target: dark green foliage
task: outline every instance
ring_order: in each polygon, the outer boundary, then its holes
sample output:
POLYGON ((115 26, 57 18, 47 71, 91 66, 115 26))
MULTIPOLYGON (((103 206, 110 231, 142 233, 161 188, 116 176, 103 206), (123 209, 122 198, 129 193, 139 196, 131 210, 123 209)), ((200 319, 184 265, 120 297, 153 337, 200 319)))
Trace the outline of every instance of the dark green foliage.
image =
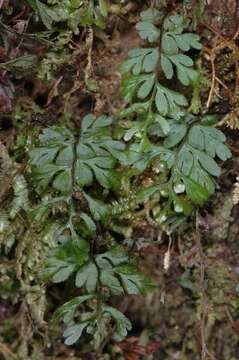
POLYGON ((43 133, 40 137, 40 147, 31 151, 31 161, 34 166, 34 175, 38 184, 39 190, 44 190, 53 179, 52 187, 64 193, 68 193, 72 185, 72 167, 74 161, 74 173, 75 177, 74 181, 76 188, 91 185, 95 177, 101 186, 108 188, 113 187, 118 185, 118 180, 116 174, 113 169, 116 161, 121 156, 121 152, 124 148, 124 144, 118 141, 113 140, 110 134, 110 126, 112 122, 112 118, 103 116, 96 120, 91 114, 83 118, 80 138, 75 150, 75 142, 74 135, 64 128, 54 127, 45 129, 43 133))
POLYGON ((118 341, 122 340, 127 334, 127 330, 131 329, 131 325, 128 319, 119 311, 107 305, 101 300, 100 293, 101 289, 108 288, 110 293, 114 295, 127 294, 145 294, 150 290, 152 286, 149 280, 138 271, 136 264, 129 262, 129 256, 122 247, 115 247, 105 253, 96 256, 90 260, 86 244, 81 240, 74 244, 71 242, 65 246, 58 249, 50 256, 45 272, 52 277, 52 281, 57 283, 67 280, 72 273, 76 271, 75 284, 77 288, 84 287, 89 294, 75 298, 61 306, 54 315, 55 320, 62 318, 68 326, 64 333, 65 341, 66 345, 71 345, 80 338, 84 329, 93 336, 100 336, 101 326, 102 318, 107 318, 108 326, 113 321, 116 325, 113 332, 114 338, 118 341), (81 320, 72 325, 79 305, 85 302, 91 301, 94 297, 95 302, 88 305, 93 308, 90 313, 86 313, 81 316, 81 320), (98 307, 93 307, 96 302, 98 307))
POLYGON ((117 189, 120 185, 121 174, 115 170, 116 163, 125 160, 126 156, 124 153, 125 145, 121 142, 113 139, 111 134, 113 121, 111 117, 103 116, 96 118, 92 115, 87 115, 82 119, 80 132, 75 134, 63 127, 53 127, 44 129, 39 138, 39 147, 31 150, 30 154, 32 169, 32 178, 39 194, 51 194, 52 200, 44 201, 32 213, 33 220, 50 213, 50 208, 57 202, 65 202, 69 210, 65 222, 59 225, 58 242, 62 244, 50 253, 43 275, 55 283, 66 281, 74 274, 75 288, 83 288, 88 295, 78 298, 63 305, 57 312, 55 317, 59 318, 64 315, 64 320, 71 323, 64 333, 65 343, 71 345, 81 337, 83 330, 91 334, 98 345, 103 341, 100 324, 109 328, 112 322, 116 324, 113 331, 115 339, 121 340, 126 334, 131 325, 125 316, 115 309, 107 305, 107 298, 112 294, 117 295, 124 294, 146 294, 152 287, 151 281, 139 271, 136 259, 132 258, 122 246, 109 246, 108 250, 102 253, 90 254, 90 241, 95 241, 97 229, 96 222, 100 221, 104 222, 110 213, 110 206, 99 199, 94 198, 91 194, 91 188, 96 184, 103 189, 117 189), (82 321, 72 324, 76 308, 81 302, 92 299, 93 294, 98 300, 97 313, 94 311, 82 321), (78 205, 83 209, 76 211, 73 198, 75 192, 81 192, 83 201, 78 205), (103 298, 101 292, 105 293, 103 298), (83 233, 86 237, 82 238, 83 233))
POLYGON ((88 243, 78 237, 77 239, 73 239, 68 242, 63 246, 58 248, 53 251, 50 257, 46 268, 44 271, 46 275, 52 277, 53 282, 57 283, 67 280, 71 274, 79 269, 89 258, 89 248, 88 243))
POLYGON ((52 30, 54 25, 60 22, 66 22, 68 28, 72 30, 76 34, 80 33, 79 32, 78 26, 85 26, 94 24, 99 27, 104 28, 104 17, 106 17, 108 12, 108 4, 107 0, 98 0, 100 1, 89 0, 88 5, 86 2, 82 1, 66 0, 56 1, 54 5, 48 5, 39 0, 27 0, 28 4, 32 7, 43 23, 48 30, 52 30))
MULTIPOLYGON (((193 69, 193 60, 188 56, 180 53, 190 50, 190 48, 201 49, 198 35, 183 32, 188 23, 181 15, 171 15, 164 18, 160 43, 160 47, 132 49, 129 53, 129 59, 121 67, 122 74, 125 74, 131 71, 132 75, 127 74, 123 80, 122 85, 122 94, 127 102, 132 103, 136 98, 141 99, 149 99, 140 106, 136 103, 126 111, 128 115, 131 112, 143 113, 143 110, 150 112, 154 111, 163 116, 176 116, 180 108, 187 106, 187 100, 184 95, 174 91, 164 86, 160 83, 158 77, 160 68, 167 79, 172 79, 175 74, 174 68, 176 71, 176 76, 183 85, 188 85, 196 81, 199 73, 193 69)), ((160 18, 160 13, 155 10, 148 10, 141 15, 143 20, 147 19, 147 21, 139 22, 137 26, 140 35, 143 39, 147 39, 147 30, 142 32, 142 28, 146 28, 153 23, 156 19, 160 18)), ((157 39, 155 35, 155 38, 151 38, 147 40, 155 43, 157 39)), ((149 30, 149 34, 153 34, 149 30)), ((147 122, 152 123, 152 120, 147 122)))
POLYGON ((52 187, 62 192, 69 193, 71 186, 71 172, 73 161, 73 155, 74 137, 68 130, 58 127, 46 128, 43 133, 39 138, 41 147, 32 150, 30 154, 33 171, 36 182, 37 182, 39 191, 45 190, 54 177, 52 187))
MULTIPOLYGON (((144 205, 155 197, 157 204, 152 210, 154 227, 166 229, 170 233, 191 214, 195 205, 202 205, 215 190, 214 178, 220 176, 221 170, 216 160, 226 160, 232 155, 224 143, 226 139, 222 132, 212 127, 210 116, 195 116, 187 112, 189 101, 183 91, 175 91, 175 87, 168 85, 172 79, 185 86, 191 85, 197 81, 199 74, 193 67, 195 61, 183 53, 191 49, 200 50, 201 46, 198 35, 186 32, 189 22, 182 16, 177 14, 165 16, 155 9, 149 9, 141 14, 142 20, 136 26, 140 36, 146 42, 150 42, 150 47, 135 48, 129 52, 129 58, 121 67, 123 76, 121 93, 126 103, 125 109, 118 116, 125 125, 119 136, 117 132, 119 124, 110 117, 104 115, 97 118, 90 114, 82 119, 80 128, 72 132, 65 127, 54 126, 44 129, 39 138, 39 146, 30 151, 30 161, 32 168, 32 178, 39 196, 49 196, 33 212, 33 216, 52 216, 51 209, 55 202, 64 202, 66 210, 59 226, 58 239, 58 247, 50 254, 43 274, 54 283, 68 281, 81 291, 79 296, 62 305, 56 312, 54 317, 57 321, 62 318, 67 325, 64 335, 66 345, 72 345, 81 338, 82 334, 91 335, 95 347, 99 347, 110 333, 115 340, 121 341, 132 327, 129 321, 121 312, 108 305, 111 295, 144 295, 153 288, 152 282, 139 269, 137 258, 131 255, 111 234, 111 229, 124 235, 126 244, 129 237, 119 225, 121 220, 131 221, 130 210, 137 211, 139 203, 144 205), (150 174, 150 181, 147 187, 137 185, 145 174, 150 174), (117 141, 112 134, 118 135, 117 141)), ((65 15, 58 11, 62 5, 58 3, 51 7, 37 1, 31 1, 31 5, 39 14, 46 27, 50 28, 60 20, 56 16, 65 15)), ((90 1, 84 25, 88 25, 96 15, 92 2, 90 1)), ((106 15, 105 1, 100 1, 99 5, 102 15, 106 15)), ((83 6, 75 11, 87 10, 83 6)))
MULTIPOLYGON (((226 11, 230 12, 229 28, 224 15, 216 17, 216 27, 229 41, 232 50, 218 49, 215 60, 216 72, 220 80, 211 99, 211 108, 222 115, 229 108, 234 114, 234 99, 227 96, 236 84, 231 73, 236 70, 233 47, 232 4, 225 10, 225 4, 209 4, 206 0, 150 1, 151 9, 144 11, 136 28, 141 36, 135 36, 132 26, 146 2, 119 0, 108 1, 104 0, 26 0, 22 1, 1 1, 1 64, 0 106, 2 110, 0 152, 0 257, 0 357, 34 360, 65 358, 79 358, 122 359, 135 356, 144 359, 165 358, 196 359, 200 357, 199 328, 205 335, 207 350, 214 358, 237 359, 238 338, 229 323, 236 319, 238 283, 236 224, 232 224, 237 183, 233 192, 227 190, 236 179, 236 159, 224 165, 231 154, 225 144, 225 137, 217 128, 229 117, 217 119, 215 115, 205 115, 207 93, 211 86, 211 66, 197 35, 190 33, 198 21, 202 25, 203 8, 207 5, 205 23, 214 22, 212 8, 217 8, 221 15, 226 11), (131 44, 136 44, 122 66, 122 93, 126 104, 115 96, 120 78, 116 68, 131 44), (103 111, 114 116, 84 116, 89 107, 98 114, 103 111), (194 210, 204 204, 217 188, 217 192, 203 209, 194 210), (61 333, 66 345, 75 346, 67 350, 61 343, 61 333), (31 158, 29 166, 25 163, 29 152, 31 158), (191 21, 184 19, 188 12, 191 21), (221 84, 227 84, 228 93, 221 84), (222 175, 217 186, 217 176, 222 175), (147 295, 153 288, 154 294, 147 295)), ((221 39, 201 25, 199 29, 206 46, 214 48, 221 39)), ((234 151, 236 144, 235 132, 225 131, 231 136, 230 145, 234 151)))
POLYGON ((50 257, 45 270, 44 271, 45 275, 51 278, 54 283, 62 282, 69 278, 71 274, 76 273, 75 280, 75 286, 78 288, 84 286, 88 293, 95 293, 98 287, 98 290, 101 285, 109 288, 109 291, 116 295, 124 293, 133 294, 146 294, 150 287, 150 280, 138 272, 137 265, 134 261, 130 261, 129 256, 125 250, 119 246, 112 247, 109 251, 91 258, 89 254, 89 248, 88 243, 83 240, 78 238, 68 242, 67 244, 53 251, 50 257))
POLYGON ((164 143, 166 147, 172 147, 179 144, 179 149, 175 161, 172 174, 174 182, 178 182, 179 178, 185 185, 187 194, 194 203, 201 205, 215 190, 214 182, 211 176, 218 177, 221 173, 220 167, 217 164, 214 159, 216 156, 222 160, 226 160, 232 156, 228 148, 224 145, 225 137, 223 133, 216 129, 201 125, 192 125, 187 134, 187 127, 186 122, 181 123, 177 122, 171 125, 171 131, 164 143))
POLYGON ((97 342, 100 340, 102 341, 102 333, 106 324, 110 327, 114 329, 114 334, 113 336, 116 341, 121 341, 127 335, 127 331, 132 329, 131 323, 129 321, 121 312, 114 308, 106 305, 100 308, 96 309, 92 306, 92 300, 96 300, 90 295, 77 297, 66 303, 58 309, 53 318, 56 320, 63 318, 65 323, 68 325, 63 335, 65 339, 65 344, 70 345, 74 344, 81 336, 83 331, 84 331, 94 337, 97 342), (85 318, 79 323, 71 325, 71 323, 75 316, 78 308, 81 304, 86 302, 91 302, 91 304, 87 304, 92 307, 92 311, 85 314, 85 318))
MULTIPOLYGON (((213 177, 219 176, 221 172, 219 167, 213 158, 217 157, 224 161, 232 155, 224 143, 226 138, 219 130, 206 126, 206 116, 201 119, 186 113, 185 109, 188 104, 188 100, 183 93, 178 92, 164 85, 162 76, 169 80, 176 77, 185 87, 196 82, 199 74, 193 67, 194 62, 189 56, 182 53, 193 49, 200 50, 201 46, 198 35, 185 32, 189 22, 181 15, 169 15, 163 18, 161 29, 157 36, 157 26, 162 14, 154 9, 141 13, 142 21, 136 26, 142 39, 149 40, 151 48, 139 48, 129 51, 129 58, 121 67, 123 78, 121 89, 121 93, 126 102, 127 106, 119 115, 123 118, 130 116, 135 117, 131 127, 125 132, 124 141, 131 141, 125 164, 133 166, 137 171, 142 172, 149 166, 154 158, 160 158, 160 161, 166 165, 169 171, 169 180, 167 184, 169 193, 173 191, 175 184, 183 184, 182 193, 186 190, 187 196, 196 204, 202 205, 213 192, 215 187, 213 177), (150 38, 150 25, 155 28, 150 38), (150 136, 158 136, 157 142, 150 136), (156 44, 152 48, 152 43, 156 44)), ((178 203, 185 203, 185 199, 180 199, 177 194, 169 196, 169 203, 175 202, 175 195, 178 203)), ((190 211, 183 206, 185 215, 190 211)))

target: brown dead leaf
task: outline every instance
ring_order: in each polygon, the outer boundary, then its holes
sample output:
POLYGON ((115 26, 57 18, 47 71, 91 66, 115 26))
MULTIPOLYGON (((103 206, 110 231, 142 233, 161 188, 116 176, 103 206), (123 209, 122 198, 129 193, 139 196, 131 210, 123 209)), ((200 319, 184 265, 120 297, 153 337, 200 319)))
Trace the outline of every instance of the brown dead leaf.
POLYGON ((137 360, 141 358, 141 356, 146 356, 146 357, 154 353, 158 350, 159 346, 159 342, 158 339, 152 340, 149 341, 146 345, 146 346, 139 345, 140 338, 135 336, 132 336, 127 338, 123 341, 119 343, 119 346, 123 353, 126 360, 137 360))

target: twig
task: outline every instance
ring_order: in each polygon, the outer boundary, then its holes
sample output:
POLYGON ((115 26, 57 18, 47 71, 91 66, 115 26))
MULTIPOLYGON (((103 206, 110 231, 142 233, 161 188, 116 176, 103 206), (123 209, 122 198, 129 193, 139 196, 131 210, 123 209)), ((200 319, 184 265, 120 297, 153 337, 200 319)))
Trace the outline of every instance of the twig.
POLYGON ((226 41, 225 37, 216 29, 209 24, 208 24, 204 22, 200 21, 200 24, 205 27, 212 32, 218 36, 225 41, 226 41))
POLYGON ((225 311, 231 324, 233 329, 238 336, 239 334, 239 324, 233 320, 232 316, 227 306, 225 306, 225 311))
POLYGON ((206 360, 207 350, 205 331, 206 319, 207 317, 208 307, 205 289, 205 261, 202 247, 201 242, 201 238, 199 230, 199 223, 198 214, 196 214, 196 240, 199 253, 200 261, 200 287, 202 302, 202 306, 201 321, 200 325, 201 341, 201 360, 206 360))
POLYGON ((214 64, 215 60, 215 55, 213 51, 210 56, 211 65, 212 69, 212 83, 209 95, 207 102, 207 106, 206 104, 207 110, 210 107, 214 93, 215 89, 216 79, 216 75, 215 62, 214 64))
POLYGON ((91 78, 93 74, 92 59, 92 53, 93 47, 94 35, 92 27, 89 27, 88 30, 87 38, 86 39, 86 43, 88 48, 87 65, 85 69, 85 75, 86 83, 91 78))
POLYGON ((231 92, 231 91, 226 84, 225 84, 217 77, 215 77, 216 81, 229 92, 231 92))
POLYGON ((212 70, 212 83, 206 107, 209 108, 211 104, 215 89, 216 81, 228 90, 229 90, 225 84, 219 79, 216 76, 215 60, 216 56, 216 52, 223 49, 227 47, 228 48, 234 52, 238 52, 238 47, 236 46, 235 41, 239 34, 238 30, 232 38, 233 39, 227 39, 216 30, 211 25, 201 22, 201 24, 217 35, 222 40, 211 49, 207 49, 205 46, 204 48, 209 54, 210 55, 210 59, 212 70))
POLYGON ((199 227, 199 216, 197 212, 196 215, 196 241, 199 254, 200 262, 200 288, 201 296, 202 308, 200 325, 201 343, 201 360, 206 360, 207 355, 208 356, 213 360, 217 360, 216 359, 212 354, 210 354, 207 348, 205 331, 208 312, 208 302, 206 293, 205 278, 205 267, 206 269, 205 258, 201 242, 201 237, 199 227))
POLYGON ((238 30, 233 37, 233 40, 237 40, 236 39, 239 35, 239 30, 238 30))
POLYGON ((151 0, 150 3, 150 8, 154 8, 155 6, 156 0, 151 0))
POLYGON ((54 83, 48 95, 47 101, 47 105, 46 103, 45 107, 48 107, 51 103, 53 99, 57 96, 58 96, 59 92, 58 91, 58 87, 61 82, 63 79, 63 75, 59 77, 54 83))
POLYGON ((170 266, 171 248, 172 248, 172 237, 173 236, 169 235, 169 241, 168 248, 165 254, 164 255, 164 270, 167 272, 169 270, 170 266))
POLYGON ((14 359, 16 360, 20 360, 19 359, 16 354, 15 354, 7 347, 8 346, 2 343, 0 343, 0 351, 6 359, 9 359, 9 356, 14 359))

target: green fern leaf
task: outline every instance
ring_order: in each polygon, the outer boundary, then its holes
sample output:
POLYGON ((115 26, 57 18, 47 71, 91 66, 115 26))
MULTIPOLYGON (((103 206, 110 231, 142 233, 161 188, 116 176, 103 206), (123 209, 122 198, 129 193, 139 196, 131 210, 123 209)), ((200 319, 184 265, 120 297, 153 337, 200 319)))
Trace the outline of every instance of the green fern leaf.
MULTIPOLYGON (((220 168, 214 159, 217 155, 222 161, 231 158, 231 153, 224 143, 226 139, 223 133, 217 129, 212 128, 196 124, 192 126, 186 139, 186 141, 181 148, 177 156, 176 169, 176 173, 179 172, 185 185, 187 194, 189 195, 194 202, 200 205, 215 191, 214 181, 210 176, 217 177, 221 174, 220 168)), ((175 124, 171 131, 171 137, 175 144, 180 142, 183 138, 183 134, 185 134, 185 125, 175 124)), ((168 139, 164 140, 167 144, 168 139)))
POLYGON ((180 106, 187 106, 188 103, 186 97, 179 93, 175 91, 169 89, 159 84, 157 86, 157 90, 155 100, 156 107, 159 113, 163 115, 171 114, 171 115, 177 112, 179 112, 180 108, 180 106))
POLYGON ((98 278, 98 271, 96 265, 92 262, 90 262, 79 269, 76 275, 75 283, 76 287, 81 287, 84 285, 86 286, 86 290, 90 293, 94 293, 95 292, 98 278))
POLYGON ((138 31, 141 38, 150 42, 155 42, 159 39, 160 35, 160 33, 159 29, 151 23, 150 22, 142 21, 138 23, 137 23, 136 27, 138 31))
POLYGON ((128 330, 131 330, 132 326, 129 320, 118 310, 112 307, 108 306, 104 306, 103 308, 103 312, 108 313, 112 316, 116 323, 116 329, 114 335, 114 339, 117 341, 121 341, 127 334, 128 330))
POLYGON ((65 342, 63 342, 67 345, 72 345, 76 342, 78 341, 81 336, 84 329, 88 326, 89 322, 87 321, 85 321, 85 322, 68 327, 64 332, 63 335, 65 339, 65 342))
POLYGON ((76 148, 76 154, 74 154, 75 144, 75 138, 69 131, 63 128, 55 127, 45 129, 39 138, 41 147, 35 149, 30 152, 31 162, 33 166, 33 174, 38 187, 39 191, 45 190, 47 186, 51 184, 53 188, 63 193, 69 193, 73 182, 80 187, 91 185, 95 177, 101 186, 106 188, 119 187, 119 177, 114 170, 117 159, 122 158, 122 150, 124 150, 124 145, 120 142, 112 139, 109 126, 113 121, 111 117, 102 116, 97 119, 91 115, 87 115, 82 122, 82 129, 80 138, 76 148), (72 179, 72 174, 73 164, 75 179, 72 179))
POLYGON ((75 313, 77 309, 79 306, 80 305, 86 301, 91 300, 93 297, 93 295, 83 295, 85 296, 80 296, 76 297, 69 301, 64 304, 57 309, 54 314, 52 319, 53 321, 57 321, 61 319, 62 318, 65 323, 69 323, 74 319, 75 313))
POLYGON ((141 15, 142 21, 138 22, 136 26, 136 28, 138 31, 141 38, 150 42, 154 42, 158 40, 160 36, 160 30, 153 24, 159 20, 160 14, 158 10, 154 9, 149 9, 141 13, 141 15))
POLYGON ((86 199, 88 203, 91 213, 93 217, 96 221, 101 220, 99 219, 104 220, 108 214, 108 206, 106 205, 101 201, 93 198, 89 195, 84 192, 83 191, 84 196, 86 199))
POLYGON ((158 62, 159 56, 159 50, 156 48, 150 48, 146 49, 142 48, 135 48, 130 51, 128 55, 129 55, 129 59, 123 63, 123 64, 120 69, 123 74, 129 72, 131 69, 133 75, 138 75, 143 71, 147 72, 145 73, 152 72, 156 67, 158 62))
POLYGON ((87 242, 81 239, 77 239, 77 243, 69 242, 65 245, 57 248, 53 250, 51 255, 49 258, 48 262, 44 271, 44 275, 47 277, 51 277, 53 282, 57 283, 62 282, 68 279, 70 275, 74 272, 81 266, 88 261, 89 246, 87 242))
POLYGON ((130 294, 140 294, 138 293, 145 295, 147 294, 149 290, 152 290, 152 284, 150 280, 145 276, 143 274, 139 273, 137 267, 133 264, 125 264, 115 268, 114 270, 119 276, 127 293, 130 294))
POLYGON ((157 9, 151 8, 153 9, 148 9, 144 11, 140 14, 143 21, 154 23, 158 21, 160 18, 160 13, 157 9))

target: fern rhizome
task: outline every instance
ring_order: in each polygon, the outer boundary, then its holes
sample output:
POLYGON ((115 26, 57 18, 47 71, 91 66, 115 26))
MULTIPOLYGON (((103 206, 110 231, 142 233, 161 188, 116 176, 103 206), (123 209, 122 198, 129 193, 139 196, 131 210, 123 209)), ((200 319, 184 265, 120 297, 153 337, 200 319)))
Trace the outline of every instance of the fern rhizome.
POLYGON ((110 295, 145 294, 153 289, 153 283, 140 269, 137 257, 131 254, 132 246, 126 247, 130 240, 136 241, 131 224, 140 218, 148 220, 154 227, 166 231, 168 235, 190 215, 196 206, 202 206, 215 189, 215 177, 220 176, 220 168, 215 159, 225 161, 232 155, 226 146, 224 134, 214 127, 215 117, 211 115, 197 116, 188 112, 189 103, 188 88, 192 89, 200 77, 200 72, 194 68, 192 57, 184 54, 191 50, 196 51, 202 49, 198 35, 186 31, 190 22, 179 14, 166 15, 153 8, 141 13, 141 20, 136 26, 144 46, 130 50, 128 60, 121 65, 122 80, 121 93, 125 101, 125 108, 114 118, 104 115, 97 118, 90 114, 82 119, 80 129, 69 129, 64 126, 55 126, 44 129, 39 138, 39 145, 30 151, 30 162, 32 170, 32 180, 41 200, 31 215, 33 220, 44 223, 46 219, 52 224, 57 223, 55 235, 58 244, 49 255, 43 274, 54 283, 73 281, 80 295, 71 299, 56 311, 54 318, 63 320, 66 325, 64 333, 65 343, 69 345, 74 343, 84 334, 90 335, 96 348, 100 346, 110 334, 115 340, 122 340, 131 328, 131 323, 120 311, 110 305, 110 295), (142 182, 144 174, 148 174, 148 183, 142 182), (181 93, 174 89, 182 88, 181 93))

